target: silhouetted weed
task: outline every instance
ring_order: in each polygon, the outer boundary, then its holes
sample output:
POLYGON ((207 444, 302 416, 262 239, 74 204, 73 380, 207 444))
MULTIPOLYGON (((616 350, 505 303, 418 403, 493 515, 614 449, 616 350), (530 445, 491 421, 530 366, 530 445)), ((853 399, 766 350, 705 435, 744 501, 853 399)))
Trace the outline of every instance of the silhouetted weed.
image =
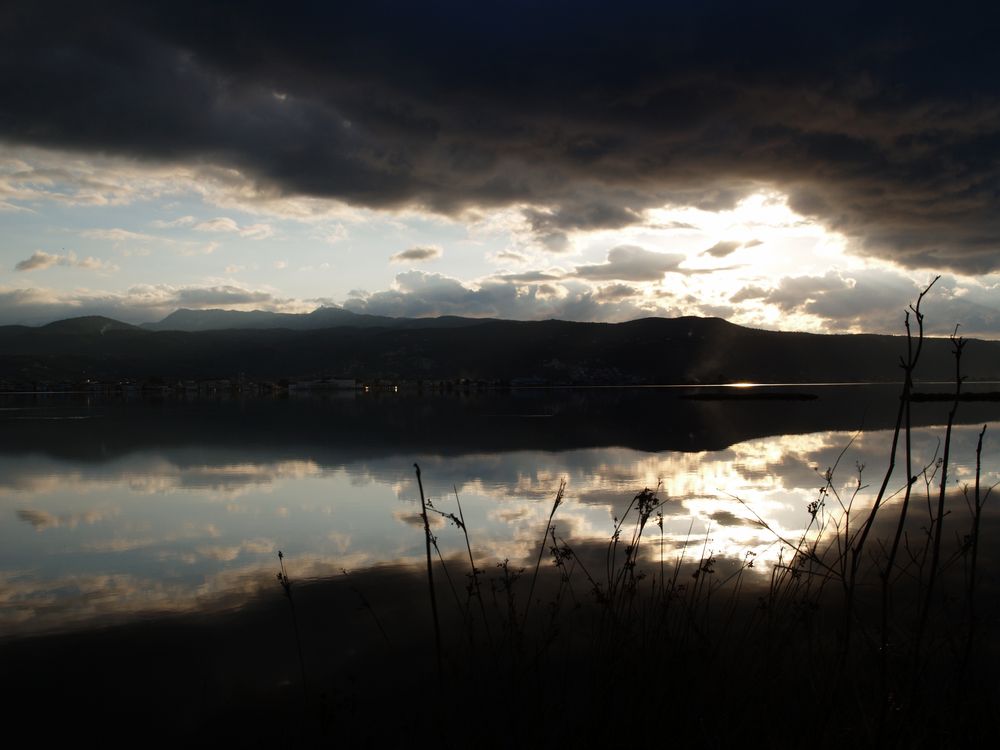
MULTIPOLYGON (((415 469, 420 493, 431 616, 425 634, 435 640, 436 691, 418 677, 426 698, 400 726, 430 726, 440 744, 514 748, 555 743, 587 747, 648 741, 718 747, 734 745, 771 746, 795 741, 812 747, 867 746, 972 746, 991 736, 997 645, 989 628, 997 623, 996 588, 982 595, 983 511, 994 487, 981 486, 984 427, 977 444, 974 484, 956 494, 948 483, 952 426, 960 399, 962 340, 954 335, 956 386, 940 455, 919 466, 913 452, 910 399, 923 343, 924 317, 920 306, 933 281, 907 312, 903 382, 887 467, 869 497, 864 464, 855 464, 855 477, 844 485, 837 479, 852 438, 830 467, 818 472, 817 495, 803 508, 804 531, 784 537, 745 501, 735 497, 752 523, 780 547, 775 563, 764 563, 752 550, 732 558, 712 549, 711 528, 696 532, 693 520, 683 541, 671 545, 663 529, 668 499, 660 486, 640 490, 614 519, 606 542, 569 542, 558 529, 558 513, 565 501, 566 482, 560 483, 526 568, 514 560, 477 559, 456 489, 454 513, 424 495, 419 466, 415 469), (464 555, 444 557, 428 520, 428 513, 442 517, 463 535, 464 555), (439 585, 453 594, 439 601, 439 585)), ((386 622, 395 643, 412 624, 386 622)), ((283 568, 279 577, 291 604, 291 588, 283 568)))

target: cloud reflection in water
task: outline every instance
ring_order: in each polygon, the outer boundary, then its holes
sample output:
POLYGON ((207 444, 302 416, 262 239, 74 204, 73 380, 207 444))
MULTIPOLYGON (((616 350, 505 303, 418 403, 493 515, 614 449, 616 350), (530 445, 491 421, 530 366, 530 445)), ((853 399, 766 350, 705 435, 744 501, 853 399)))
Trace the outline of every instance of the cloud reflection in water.
MULTIPOLYGON (((382 563, 421 562, 423 550, 412 461, 421 463, 427 493, 443 511, 454 511, 454 491, 460 494, 476 555, 485 560, 525 561, 537 552, 538 538, 560 479, 567 479, 566 497, 556 516, 557 533, 572 544, 604 543, 632 495, 645 487, 658 487, 666 499, 663 539, 665 555, 690 542, 719 557, 739 558, 755 552, 762 574, 782 548, 775 535, 796 539, 809 519, 808 504, 816 500, 826 471, 849 444, 834 477, 834 488, 846 498, 858 480, 876 486, 886 463, 890 432, 881 430, 862 434, 833 431, 748 440, 718 451, 652 453, 628 448, 586 448, 562 451, 513 451, 452 455, 380 456, 323 463, 308 457, 256 462, 231 449, 205 447, 194 461, 190 453, 146 450, 99 463, 40 456, 0 456, 0 513, 15 522, 0 525, 0 625, 6 632, 42 631, 101 619, 239 605, 272 585, 275 550, 284 549, 295 578, 323 577, 382 563), (774 532, 761 528, 752 514, 763 517, 774 532)), ((957 426, 953 439, 955 487, 973 479, 976 426, 957 426)), ((916 464, 932 463, 943 430, 923 427, 915 432, 916 464)), ((984 453, 985 484, 1000 480, 1000 450, 990 438, 1000 424, 992 423, 984 453)), ((440 520, 435 528, 444 556, 463 553, 461 533, 440 520)), ((647 559, 659 554, 659 543, 647 545, 647 559)), ((871 488, 859 498, 859 508, 871 501, 871 488)))

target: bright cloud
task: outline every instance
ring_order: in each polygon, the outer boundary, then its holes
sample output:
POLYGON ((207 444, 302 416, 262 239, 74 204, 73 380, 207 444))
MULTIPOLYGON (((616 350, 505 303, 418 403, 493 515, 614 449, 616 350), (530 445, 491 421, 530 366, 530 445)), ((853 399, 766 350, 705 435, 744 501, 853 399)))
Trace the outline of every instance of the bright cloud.
POLYGON ((217 217, 195 224, 193 228, 197 231, 206 232, 230 233, 237 234, 242 237, 255 240, 261 240, 269 238, 274 234, 274 229, 267 223, 255 223, 241 227, 234 219, 227 217, 217 217))

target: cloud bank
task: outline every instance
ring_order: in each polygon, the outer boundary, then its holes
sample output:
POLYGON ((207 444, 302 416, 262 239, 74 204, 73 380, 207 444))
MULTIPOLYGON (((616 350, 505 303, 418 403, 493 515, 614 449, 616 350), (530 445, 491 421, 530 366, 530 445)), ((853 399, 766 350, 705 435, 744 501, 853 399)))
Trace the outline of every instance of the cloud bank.
POLYGON ((60 319, 89 315, 100 315, 131 323, 158 321, 179 308, 263 309, 290 312, 301 312, 313 310, 318 305, 275 296, 271 291, 247 288, 233 284, 174 286, 162 285, 136 285, 120 293, 83 290, 64 291, 35 287, 11 288, 0 284, 0 320, 16 324, 37 325, 60 319))
POLYGON ((397 274, 392 289, 370 293, 358 292, 344 303, 344 307, 354 312, 401 317, 424 317, 446 315, 536 320, 550 318, 617 322, 657 314, 671 314, 671 309, 641 298, 618 294, 605 295, 585 284, 569 281, 560 284, 542 283, 524 283, 501 277, 486 279, 477 284, 466 283, 443 274, 412 270, 397 274))
MULTIPOLYGON (((11 0, 0 13, 0 138, 11 143, 115 155, 160 164, 216 169, 241 181, 248 193, 271 197, 314 196, 377 209, 414 206, 446 214, 492 207, 519 206, 539 240, 552 250, 565 249, 568 232, 639 223, 647 209, 668 204, 720 209, 763 187, 788 194, 790 208, 854 239, 859 250, 909 266, 974 273, 1000 269, 1000 102, 995 82, 1000 50, 994 39, 1000 9, 878 4, 773 2, 564 4, 440 2, 430 6, 380 2, 311 6, 291 12, 273 3, 245 2, 238 9, 183 0, 137 4, 112 0, 88 4, 11 0)), ((20 210, 15 196, 0 195, 4 210, 20 210)))

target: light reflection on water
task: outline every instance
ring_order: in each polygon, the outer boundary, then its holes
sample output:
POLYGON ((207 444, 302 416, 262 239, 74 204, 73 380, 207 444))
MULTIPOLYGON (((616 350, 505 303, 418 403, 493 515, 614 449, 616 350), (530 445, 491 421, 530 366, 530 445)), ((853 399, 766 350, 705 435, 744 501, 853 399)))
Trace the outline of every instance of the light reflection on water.
MULTIPOLYGON (((294 445, 268 438, 275 430, 240 429, 259 417, 236 407, 236 428, 223 439, 195 431, 182 440, 164 438, 127 445, 138 427, 157 434, 160 416, 141 410, 141 425, 130 421, 128 408, 111 413, 90 405, 81 408, 119 421, 102 425, 103 451, 80 443, 90 432, 75 432, 70 446, 56 446, 55 431, 26 438, 28 445, 4 444, 0 457, 0 628, 5 633, 32 632, 139 614, 237 606, 262 589, 275 586, 276 550, 282 549, 294 579, 328 576, 380 564, 423 560, 423 540, 413 462, 421 464, 426 492, 440 510, 454 513, 457 490, 477 556, 486 563, 506 558, 524 563, 534 554, 556 489, 565 478, 567 495, 556 516, 557 533, 571 543, 606 540, 629 499, 641 489, 658 487, 664 499, 663 550, 670 556, 691 537, 710 554, 739 558, 755 552, 762 574, 782 549, 775 535, 796 538, 808 519, 807 509, 824 483, 822 473, 845 451, 832 483, 842 497, 849 497, 862 465, 861 483, 878 486, 892 433, 882 428, 861 433, 825 429, 744 439, 722 449, 679 451, 610 444, 519 450, 517 434, 497 449, 478 450, 473 439, 469 451, 413 449, 411 445, 350 446, 350 436, 330 448, 339 427, 336 418, 294 445), (766 520, 770 531, 755 523, 754 513, 766 520)), ((957 425, 953 438, 951 474, 957 486, 972 481, 979 424, 957 425)), ((931 464, 944 432, 941 427, 920 427, 914 435, 916 465, 931 464)), ((983 458, 985 485, 1000 481, 1000 446, 992 438, 1000 424, 991 420, 983 458)), ((464 543, 459 531, 438 518, 435 527, 443 555, 461 555, 464 543)), ((399 429, 401 404, 388 403, 383 430, 399 429)), ((419 403, 422 420, 434 419, 437 402, 419 403)), ((653 529, 655 543, 647 546, 647 556, 659 554, 659 529, 653 529)), ((222 409, 207 420, 234 418, 233 409, 222 409)), ((277 404, 267 417, 280 421, 286 407, 277 404)), ((870 501, 874 488, 859 498, 859 507, 870 501)), ((201 416, 218 405, 194 406, 201 416)), ((719 415, 718 404, 704 407, 719 415)))

